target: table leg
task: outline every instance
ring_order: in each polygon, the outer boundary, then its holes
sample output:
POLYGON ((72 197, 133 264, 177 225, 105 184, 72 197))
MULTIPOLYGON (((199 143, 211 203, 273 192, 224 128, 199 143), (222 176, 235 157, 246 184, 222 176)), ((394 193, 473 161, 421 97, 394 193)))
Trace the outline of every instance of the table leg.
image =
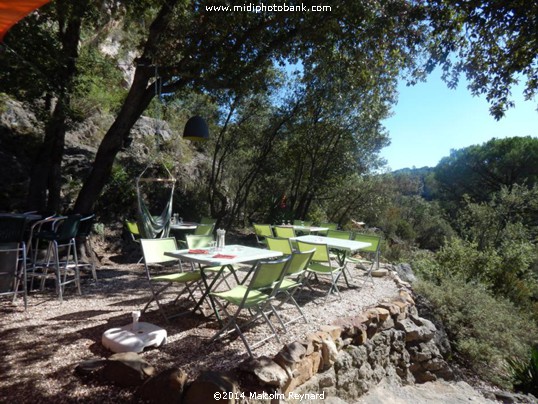
POLYGON ((231 270, 234 276, 238 283, 239 283, 235 270, 232 265, 223 265, 220 269, 215 275, 210 284, 208 284, 208 277, 203 267, 200 268, 202 277, 202 280, 204 284, 205 290, 193 310, 194 313, 198 308, 200 308, 207 296, 209 300, 210 305, 220 325, 222 326, 222 319, 221 319, 217 308, 212 296, 209 294, 219 278, 227 267, 231 270))

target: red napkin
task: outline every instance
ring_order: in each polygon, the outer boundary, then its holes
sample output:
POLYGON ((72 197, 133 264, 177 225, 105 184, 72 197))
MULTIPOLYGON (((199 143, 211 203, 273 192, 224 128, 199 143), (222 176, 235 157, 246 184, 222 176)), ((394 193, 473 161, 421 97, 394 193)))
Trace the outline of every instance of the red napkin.
POLYGON ((233 259, 237 257, 234 255, 218 254, 217 254, 212 257, 213 258, 229 259, 233 259))
POLYGON ((208 254, 208 251, 203 249, 189 249, 188 253, 191 254, 208 254))

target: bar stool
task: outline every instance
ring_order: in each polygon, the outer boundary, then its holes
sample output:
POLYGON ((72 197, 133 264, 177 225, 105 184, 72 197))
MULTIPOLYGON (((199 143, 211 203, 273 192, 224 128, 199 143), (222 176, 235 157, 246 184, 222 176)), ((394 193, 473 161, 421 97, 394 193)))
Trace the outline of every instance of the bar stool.
POLYGON ((76 246, 76 238, 81 218, 80 214, 74 214, 68 216, 55 219, 51 230, 47 230, 41 231, 36 234, 37 243, 41 240, 48 242, 48 246, 46 256, 42 265, 34 264, 33 278, 37 276, 41 277, 41 290, 44 289, 45 280, 48 275, 48 270, 53 264, 56 285, 56 289, 60 301, 63 301, 64 287, 68 284, 74 282, 77 288, 78 294, 81 294, 80 279, 76 246), (59 249, 67 247, 65 262, 61 262, 59 256, 59 249), (73 279, 67 280, 68 272, 73 269, 74 275, 73 279), (70 256, 72 255, 74 265, 70 265, 70 256), (35 272, 38 267, 42 269, 41 273, 35 272))
POLYGON ((27 220, 25 215, 0 215, 0 295, 13 295, 14 302, 18 294, 22 289, 25 311, 27 308, 27 282, 26 259, 26 247, 24 239, 27 220))

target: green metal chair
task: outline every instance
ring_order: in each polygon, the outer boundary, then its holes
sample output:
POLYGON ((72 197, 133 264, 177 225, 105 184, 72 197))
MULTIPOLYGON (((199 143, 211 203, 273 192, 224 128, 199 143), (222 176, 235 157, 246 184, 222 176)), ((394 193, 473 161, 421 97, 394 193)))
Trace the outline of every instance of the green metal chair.
POLYGON ((286 303, 289 302, 297 309, 300 315, 285 322, 284 325, 290 324, 302 318, 306 324, 308 322, 307 318, 294 297, 294 294, 302 288, 304 278, 311 260, 315 252, 315 248, 311 250, 302 252, 293 252, 290 259, 287 270, 277 292, 277 296, 284 293, 285 297, 277 308, 279 308, 286 303))
POLYGON ((211 338, 212 342, 236 331, 243 342, 250 357, 253 357, 252 350, 266 341, 274 337, 280 342, 277 332, 269 317, 271 313, 275 315, 285 330, 285 325, 272 304, 286 270, 290 257, 281 260, 273 261, 262 261, 258 262, 247 285, 239 285, 229 290, 220 292, 211 292, 210 295, 215 298, 217 304, 226 316, 226 324, 211 338), (270 327, 271 333, 262 339, 251 345, 243 333, 260 318, 270 327), (244 313, 250 313, 243 324, 239 325, 239 316, 244 313), (231 312, 230 306, 236 307, 235 311, 231 312))
MULTIPOLYGON (((293 223, 294 226, 296 226, 311 227, 312 225, 312 221, 298 220, 294 220, 293 223)), ((296 229, 295 233, 298 235, 305 235, 310 234, 310 230, 308 229, 296 229)))
POLYGON ((273 237, 266 237, 267 246, 269 250, 278 251, 282 252, 286 256, 293 254, 293 249, 289 238, 273 237))
POLYGON ((143 314, 149 307, 151 303, 155 301, 161 314, 166 322, 171 318, 180 315, 188 313, 188 311, 169 316, 167 314, 162 301, 165 292, 174 285, 183 285, 173 303, 175 304, 184 293, 188 292, 188 300, 198 303, 193 292, 201 286, 201 272, 196 270, 182 272, 180 260, 165 255, 165 252, 177 250, 176 238, 170 237, 169 238, 147 239, 140 239, 143 255, 146 277, 148 281, 151 293, 151 297, 142 311, 143 314), (171 263, 173 270, 169 267, 171 263))
POLYGON ((200 224, 210 224, 215 225, 217 221, 217 219, 214 219, 210 217, 202 217, 200 220, 200 224))
POLYGON ((374 268, 379 269, 379 261, 381 241, 381 237, 374 235, 360 234, 358 233, 354 235, 353 240, 358 241, 367 242, 371 244, 371 246, 360 250, 362 255, 363 252, 369 258, 357 257, 347 257, 345 261, 356 265, 356 267, 362 267, 367 270, 366 276, 367 278, 363 281, 365 282, 369 279, 373 283, 372 272, 374 268))
POLYGON ((333 238, 344 239, 348 240, 351 239, 352 233, 349 231, 335 230, 329 229, 327 232, 326 236, 329 237, 333 238))
POLYGON ((312 221, 300 220, 297 219, 293 221, 293 225, 296 226, 303 226, 308 227, 312 226, 312 221))
MULTIPOLYGON (((201 249, 214 247, 214 243, 215 241, 213 235, 186 235, 186 241, 188 249, 201 249)), ((236 282, 240 283, 235 274, 232 270, 236 269, 236 266, 231 266, 233 268, 228 268, 229 266, 223 269, 223 278, 217 284, 215 287, 216 289, 220 283, 224 281, 229 288, 230 286, 227 279, 232 273, 236 278, 236 282)), ((204 266, 199 268, 204 270, 206 274, 209 273, 217 273, 221 271, 221 266, 204 266)), ((192 264, 193 268, 194 270, 194 264, 192 264)))
POLYGON ((194 231, 193 235, 211 235, 213 232, 215 224, 199 224, 194 231))
POLYGON ((266 247, 267 245, 265 238, 268 237, 274 237, 273 229, 272 229, 271 225, 267 224, 258 224, 254 223, 253 226, 257 241, 259 245, 266 247))
POLYGON ((274 226, 274 230, 276 237, 285 238, 295 238, 296 234, 293 228, 294 227, 286 226, 274 226))
MULTIPOLYGON (((127 220, 124 222, 132 241, 140 245, 140 240, 141 236, 138 225, 136 222, 132 221, 127 221, 127 220)), ((137 263, 138 263, 142 262, 143 258, 144 257, 140 257, 140 258, 137 263)))
POLYGON ((319 236, 320 235, 326 236, 329 229, 330 230, 337 230, 337 226, 338 227, 337 223, 327 222, 322 222, 319 227, 328 228, 328 230, 318 232, 319 236))
POLYGON ((306 252, 315 249, 314 254, 307 268, 306 284, 310 287, 309 283, 311 276, 324 276, 330 278, 330 285, 324 301, 326 301, 329 295, 334 291, 341 300, 341 296, 337 284, 338 281, 342 273, 343 267, 337 265, 335 261, 331 259, 327 245, 325 244, 312 243, 297 241, 298 250, 301 252, 306 252))

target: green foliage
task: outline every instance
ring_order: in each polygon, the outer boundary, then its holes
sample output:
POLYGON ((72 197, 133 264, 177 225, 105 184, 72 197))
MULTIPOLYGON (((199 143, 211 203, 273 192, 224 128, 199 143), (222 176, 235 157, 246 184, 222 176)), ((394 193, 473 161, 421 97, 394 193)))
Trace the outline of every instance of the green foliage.
POLYGON ((508 300, 492 296, 480 283, 468 281, 460 276, 445 276, 436 283, 422 281, 414 285, 417 292, 424 295, 433 303, 436 313, 443 322, 453 346, 468 362, 471 367, 477 374, 485 379, 503 387, 510 387, 511 381, 511 375, 506 366, 507 361, 516 358, 522 360, 527 357, 527 352, 535 341, 538 331, 535 323, 530 319, 529 315, 521 312, 508 300))
POLYGON ((538 347, 534 346, 530 353, 530 358, 526 360, 512 358, 508 360, 509 370, 511 372, 512 382, 516 390, 528 394, 533 394, 534 396, 538 396, 538 347))
POLYGON ((77 77, 77 81, 72 100, 74 110, 83 117, 87 117, 96 111, 104 113, 113 113, 117 112, 126 94, 126 90, 121 87, 123 76, 121 72, 117 67, 117 61, 99 51, 94 45, 90 44, 81 48, 78 64, 79 73, 77 77))
POLYGON ((131 172, 125 167, 119 164, 115 164, 113 168, 111 177, 102 194, 96 209, 100 214, 102 219, 106 221, 115 220, 122 221, 122 218, 134 218, 137 214, 137 204, 135 182, 135 173, 131 172))
POLYGON ((498 139, 493 139, 483 144, 452 151, 449 157, 444 157, 434 170, 437 190, 435 196, 445 202, 453 202, 457 204, 463 201, 464 195, 468 195, 471 201, 477 203, 487 201, 504 187, 509 190, 516 184, 532 187, 538 181, 538 139, 529 136, 498 139))
POLYGON ((463 72, 470 83, 468 87, 475 96, 484 94, 491 105, 490 112, 497 119, 503 116, 507 109, 513 106, 510 89, 514 84, 524 80, 526 84, 524 94, 527 99, 533 99, 538 89, 538 43, 536 39, 536 32, 538 5, 537 1, 495 1, 471 0, 463 2, 455 2, 443 0, 428 1, 428 18, 434 39, 431 44, 432 56, 426 65, 426 69, 431 72, 437 63, 442 66, 445 78, 451 87, 457 86, 459 74, 463 72))

